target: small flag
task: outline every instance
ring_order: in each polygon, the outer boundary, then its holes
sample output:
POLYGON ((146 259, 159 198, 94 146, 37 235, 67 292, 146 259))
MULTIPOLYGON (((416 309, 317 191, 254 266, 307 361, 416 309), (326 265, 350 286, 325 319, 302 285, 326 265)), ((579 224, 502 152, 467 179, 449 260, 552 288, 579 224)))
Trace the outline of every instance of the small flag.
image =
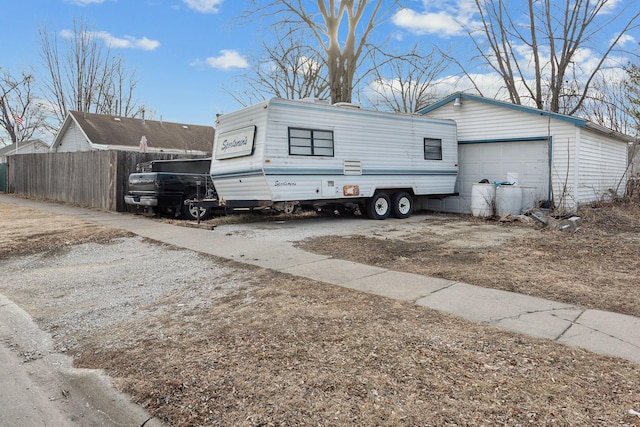
POLYGON ((22 125, 24 120, 23 119, 22 117, 16 115, 15 117, 14 115, 15 122, 17 126, 21 126, 22 125))

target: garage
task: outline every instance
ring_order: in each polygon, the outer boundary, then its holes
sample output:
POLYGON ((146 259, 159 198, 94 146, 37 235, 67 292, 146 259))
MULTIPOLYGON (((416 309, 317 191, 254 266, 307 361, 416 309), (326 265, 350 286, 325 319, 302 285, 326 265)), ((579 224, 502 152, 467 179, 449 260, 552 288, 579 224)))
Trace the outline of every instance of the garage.
POLYGON ((425 201, 421 208, 447 212, 470 213, 473 185, 485 179, 492 183, 515 182, 532 194, 536 203, 550 200, 558 211, 573 211, 580 205, 610 197, 612 193, 622 195, 627 177, 627 148, 632 138, 581 119, 463 93, 456 93, 418 112, 430 117, 456 120, 458 130, 459 172, 456 188, 457 195, 444 198, 425 201))

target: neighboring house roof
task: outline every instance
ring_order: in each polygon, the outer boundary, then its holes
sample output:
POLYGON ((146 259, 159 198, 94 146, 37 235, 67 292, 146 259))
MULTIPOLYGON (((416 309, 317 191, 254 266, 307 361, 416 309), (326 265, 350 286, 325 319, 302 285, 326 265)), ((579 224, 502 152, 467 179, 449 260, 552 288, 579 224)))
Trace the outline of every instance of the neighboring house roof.
POLYGON ((34 140, 25 141, 12 144, 0 148, 0 159, 3 159, 9 156, 16 154, 25 154, 36 153, 49 152, 50 148, 48 144, 39 139, 32 139, 34 140))
POLYGON ((433 104, 418 111, 417 114, 425 115, 434 110, 455 101, 456 99, 463 100, 470 100, 480 102, 487 104, 519 111, 540 116, 544 116, 571 123, 577 127, 583 127, 599 133, 607 135, 624 142, 629 142, 636 139, 632 137, 615 131, 581 118, 551 112, 539 109, 497 100, 461 92, 457 92, 433 104))
POLYGON ((52 151, 56 151, 56 147, 61 143, 64 136, 72 123, 76 123, 84 135, 92 150, 115 150, 140 151, 142 137, 146 137, 146 152, 163 152, 201 154, 209 154, 212 150, 214 134, 214 128, 210 126, 177 123, 107 115, 69 111, 61 128, 57 134, 52 145, 52 151))

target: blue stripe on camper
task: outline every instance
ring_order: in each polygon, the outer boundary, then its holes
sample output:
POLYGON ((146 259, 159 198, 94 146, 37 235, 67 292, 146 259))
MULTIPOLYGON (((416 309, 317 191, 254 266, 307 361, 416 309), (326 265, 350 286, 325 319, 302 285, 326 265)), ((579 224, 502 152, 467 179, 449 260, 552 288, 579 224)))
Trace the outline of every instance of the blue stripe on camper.
MULTIPOLYGON (((417 170, 395 169, 383 169, 367 168, 362 170, 362 175, 385 175, 383 176, 400 175, 426 176, 439 175, 455 175, 458 173, 457 169, 429 170, 417 170)), ((264 173, 267 175, 328 175, 341 176, 345 174, 342 168, 320 169, 298 168, 265 168, 264 173)), ((348 175, 352 177, 357 175, 348 175)))
POLYGON ((444 175, 455 175, 458 173, 457 169, 445 170, 413 170, 397 169, 393 170, 383 169, 363 169, 363 175, 404 175, 421 176, 444 175))
POLYGON ((265 168, 264 171, 265 175, 343 175, 343 168, 276 168, 265 168))
MULTIPOLYGON (((265 176, 290 176, 294 175, 317 176, 343 176, 344 172, 342 168, 320 169, 296 168, 265 168, 264 173, 265 176)), ((373 176, 387 176, 400 175, 423 176, 446 175, 457 175, 457 169, 441 170, 417 170, 395 169, 363 169, 362 175, 373 176)), ((259 170, 247 170, 243 171, 237 171, 225 173, 211 173, 213 179, 246 177, 257 176, 263 176, 263 172, 259 170)), ((347 175, 351 177, 357 175, 347 175)))
POLYGON ((225 178, 247 177, 254 176, 263 176, 263 172, 260 170, 243 170, 225 173, 217 173, 213 172, 211 173, 212 179, 225 178))

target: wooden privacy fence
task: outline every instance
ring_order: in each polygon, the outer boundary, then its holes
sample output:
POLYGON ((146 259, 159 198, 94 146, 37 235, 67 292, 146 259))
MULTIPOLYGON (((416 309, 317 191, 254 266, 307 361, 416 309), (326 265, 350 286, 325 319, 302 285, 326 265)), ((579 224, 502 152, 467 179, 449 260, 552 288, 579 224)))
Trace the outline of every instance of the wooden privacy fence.
POLYGON ((121 212, 128 210, 123 200, 127 190, 128 175, 136 171, 136 164, 147 161, 186 158, 197 158, 197 156, 157 153, 143 153, 119 151, 93 151, 89 152, 61 153, 43 153, 15 155, 8 157, 7 192, 23 195, 34 198, 62 202, 81 206, 121 212))

